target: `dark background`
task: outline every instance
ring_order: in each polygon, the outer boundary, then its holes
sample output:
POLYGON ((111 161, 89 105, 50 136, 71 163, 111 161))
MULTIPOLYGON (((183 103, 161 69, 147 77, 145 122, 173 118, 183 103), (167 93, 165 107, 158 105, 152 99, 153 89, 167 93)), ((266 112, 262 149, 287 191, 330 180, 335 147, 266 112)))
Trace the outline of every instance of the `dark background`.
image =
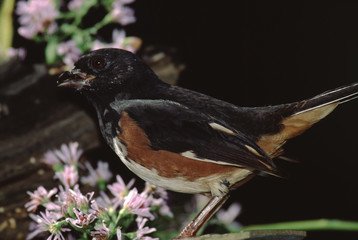
MULTIPOLYGON (((137 22, 126 27, 127 34, 142 38, 144 45, 159 45, 176 48, 178 58, 187 66, 179 81, 180 86, 196 90, 241 106, 257 106, 297 101, 336 87, 358 81, 358 2, 350 1, 234 1, 195 1, 137 0, 132 6, 136 12, 137 22)), ((286 144, 286 156, 299 160, 300 164, 290 164, 278 162, 290 176, 287 180, 270 177, 257 177, 233 193, 230 201, 239 201, 243 206, 243 211, 238 219, 243 225, 298 220, 329 218, 358 221, 358 178, 357 174, 358 160, 356 153, 358 146, 358 100, 338 107, 332 114, 304 134, 286 144)), ((344 232, 309 232, 309 239, 358 239, 358 233, 344 232)), ((37 60, 39 56, 32 53, 30 48, 28 61, 37 60)), ((120 164, 121 172, 126 172, 130 178, 131 173, 120 164)), ((104 147, 104 152, 110 152, 109 148, 104 147)), ((25 42, 18 40, 17 45, 25 42)))
MULTIPOLYGON (((329 89, 353 82, 358 80, 358 3, 338 1, 166 1, 138 1, 134 5, 138 22, 129 28, 128 32, 141 37, 145 44, 160 44, 176 47, 180 57, 187 66, 178 84, 242 106, 256 106, 291 102, 313 96, 329 89)), ((357 175, 358 159, 356 152, 358 145, 358 101, 340 106, 336 111, 303 135, 289 142, 286 146, 286 155, 300 161, 300 164, 281 164, 290 175, 289 179, 277 179, 270 177, 257 177, 233 193, 230 201, 239 201, 243 206, 243 212, 238 219, 243 225, 272 222, 326 218, 335 218, 349 220, 358 220, 358 179, 357 175)), ((329 232, 327 233, 309 233, 311 239, 358 239, 358 233, 329 232)))

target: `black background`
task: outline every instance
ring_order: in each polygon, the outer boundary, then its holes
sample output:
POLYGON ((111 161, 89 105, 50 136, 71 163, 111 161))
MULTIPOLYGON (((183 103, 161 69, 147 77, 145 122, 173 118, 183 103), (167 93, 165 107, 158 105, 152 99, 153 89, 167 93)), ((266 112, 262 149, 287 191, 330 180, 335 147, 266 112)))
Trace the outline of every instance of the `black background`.
MULTIPOLYGON (((161 45, 176 48, 179 59, 185 63, 186 69, 181 75, 179 85, 196 90, 241 106, 257 106, 297 101, 336 87, 358 81, 358 2, 347 1, 195 1, 137 0, 132 6, 136 12, 137 22, 126 27, 127 34, 142 38, 144 45, 161 45)), ((238 219, 243 225, 298 220, 329 218, 348 220, 358 220, 358 158, 356 154, 358 147, 358 100, 337 107, 333 113, 302 135, 290 141, 285 146, 286 156, 299 160, 299 164, 278 163, 291 175, 288 179, 279 179, 271 177, 257 177, 234 192, 230 200, 240 202, 243 206, 243 211, 238 219)), ((309 232, 309 239, 358 239, 358 233, 344 232, 309 232)), ((131 174, 121 165, 121 171, 131 174)), ((31 52, 30 48, 28 61, 31 61, 31 52)), ((18 40, 17 44, 29 43, 18 40)))

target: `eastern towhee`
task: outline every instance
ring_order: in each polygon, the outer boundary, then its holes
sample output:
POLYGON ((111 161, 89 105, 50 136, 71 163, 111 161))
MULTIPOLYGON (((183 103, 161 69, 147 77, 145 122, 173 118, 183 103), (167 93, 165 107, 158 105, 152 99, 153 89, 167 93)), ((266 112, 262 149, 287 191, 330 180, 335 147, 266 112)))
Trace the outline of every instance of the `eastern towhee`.
POLYGON ((222 205, 227 200, 229 191, 236 188, 250 179, 257 173, 264 173, 281 176, 272 160, 282 154, 282 146, 287 140, 300 134, 333 111, 341 103, 358 97, 358 82, 353 84, 335 89, 306 100, 287 104, 259 107, 239 107, 200 93, 162 82, 148 66, 133 53, 118 49, 100 49, 86 54, 79 58, 72 70, 63 73, 59 78, 59 87, 67 87, 74 88, 83 94, 93 105, 97 112, 101 131, 104 138, 125 165, 142 179, 158 186, 174 191, 186 193, 204 193, 212 196, 208 204, 201 212, 182 232, 177 238, 194 236, 200 228, 222 205))

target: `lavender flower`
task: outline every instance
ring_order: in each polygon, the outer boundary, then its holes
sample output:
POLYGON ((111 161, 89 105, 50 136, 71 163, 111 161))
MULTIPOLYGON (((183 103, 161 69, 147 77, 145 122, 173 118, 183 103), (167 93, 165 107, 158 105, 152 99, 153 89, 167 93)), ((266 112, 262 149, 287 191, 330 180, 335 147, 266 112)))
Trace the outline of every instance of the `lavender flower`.
POLYGON ((55 218, 59 219, 65 216, 63 214, 62 208, 61 206, 54 202, 47 202, 49 203, 44 203, 43 205, 46 209, 47 211, 51 212, 52 216, 53 214, 55 218))
POLYGON ((122 233, 120 228, 119 227, 116 231, 116 235, 118 240, 121 240, 122 238, 122 233))
POLYGON ((79 58, 82 53, 82 51, 77 47, 75 42, 72 40, 70 40, 59 44, 57 50, 58 55, 62 57, 63 57, 63 62, 68 66, 72 66, 77 59, 79 58))
POLYGON ((43 232, 49 232, 52 234, 46 239, 51 240, 55 240, 59 239, 61 240, 65 240, 64 236, 63 236, 62 232, 71 231, 69 230, 71 229, 62 227, 62 223, 57 220, 56 215, 54 215, 46 210, 46 213, 40 212, 41 216, 33 214, 30 214, 30 216, 37 224, 35 228, 32 232, 28 234, 26 240, 28 240, 32 239, 38 235, 43 232))
POLYGON ((74 213, 76 217, 75 219, 70 217, 66 218, 66 222, 69 222, 74 226, 78 228, 83 228, 87 226, 91 223, 97 218, 96 214, 92 213, 86 213, 82 211, 80 211, 75 208, 73 208, 73 213, 74 213))
POLYGON ((9 48, 7 51, 7 57, 12 58, 18 58, 20 60, 24 60, 26 56, 26 49, 22 48, 9 48))
POLYGON ((145 225, 148 220, 147 218, 139 217, 138 216, 136 220, 138 228, 138 229, 136 233, 137 234, 136 237, 132 240, 159 240, 159 238, 154 238, 147 236, 143 236, 146 234, 148 234, 156 231, 156 228, 150 228, 147 226, 145 226, 145 225))
POLYGON ((72 212, 73 212, 73 208, 80 209, 78 210, 88 209, 88 205, 89 206, 94 194, 94 192, 87 193, 86 195, 83 195, 79 189, 77 184, 73 189, 64 189, 60 186, 60 191, 58 195, 58 201, 62 208, 65 215, 73 215, 72 212))
POLYGON ((30 0, 28 1, 19 1, 17 4, 16 12, 19 16, 19 22, 21 26, 18 30, 19 34, 24 37, 28 39, 32 39, 36 35, 39 33, 45 33, 50 34, 54 33, 57 28, 57 24, 53 21, 58 17, 59 13, 56 9, 54 0, 30 0))
POLYGON ((78 177, 78 172, 75 168, 75 166, 71 166, 65 165, 64 169, 65 170, 56 172, 54 178, 55 178, 59 179, 61 183, 65 186, 66 189, 68 189, 76 184, 78 181, 79 175, 78 177))
POLYGON ((55 155, 54 151, 48 151, 44 153, 44 156, 42 160, 41 161, 47 165, 51 166, 52 167, 56 165, 61 164, 61 162, 59 158, 55 155))
POLYGON ((135 22, 136 20, 135 16, 134 15, 134 10, 124 5, 134 2, 134 0, 115 0, 112 5, 112 9, 111 13, 113 18, 115 22, 119 23, 124 26, 135 22))
POLYGON ((154 219, 154 214, 150 213, 150 209, 149 204, 150 206, 150 200, 143 195, 142 194, 138 194, 137 188, 133 188, 125 198, 125 200, 123 204, 123 207, 121 211, 123 212, 127 210, 131 213, 138 215, 138 216, 147 217, 152 220, 154 219))
POLYGON ((128 194, 129 190, 133 185, 135 181, 135 179, 134 178, 130 180, 130 182, 126 185, 120 175, 117 175, 116 177, 117 181, 111 185, 108 185, 108 188, 115 198, 114 198, 113 202, 115 203, 114 205, 114 209, 119 206, 122 206, 124 202, 124 197, 128 194))
POLYGON ((161 198, 153 198, 152 201, 151 205, 154 206, 158 206, 159 210, 158 210, 160 215, 165 216, 172 217, 174 216, 169 206, 168 205, 166 200, 161 198))
POLYGON ((68 6, 67 4, 69 10, 73 11, 77 11, 78 10, 83 6, 84 2, 84 0, 71 0, 68 4, 68 6))
POLYGON ((81 178, 81 182, 85 184, 89 184, 89 185, 94 187, 97 184, 101 182, 107 182, 112 178, 112 174, 109 170, 109 166, 107 162, 99 161, 98 161, 96 170, 94 170, 92 166, 87 162, 85 162, 85 165, 89 171, 89 175, 81 178))
POLYGON ((81 156, 84 150, 78 149, 79 144, 77 143, 79 142, 70 142, 68 145, 64 144, 61 145, 61 150, 47 151, 44 155, 43 162, 48 165, 53 166, 61 163, 71 165, 77 165, 81 156))
POLYGON ((26 207, 28 212, 32 211, 36 211, 37 207, 46 203, 50 202, 53 195, 57 193, 57 188, 54 188, 48 192, 43 186, 39 186, 34 192, 27 191, 27 194, 30 195, 31 201, 30 201, 25 204, 25 209, 26 207))
POLYGON ((106 193, 102 191, 100 191, 100 196, 96 198, 96 202, 100 208, 108 209, 109 213, 111 213, 119 206, 114 206, 113 203, 112 199, 110 199, 106 193))
POLYGON ((173 217, 173 214, 170 209, 167 203, 168 198, 168 194, 166 190, 163 188, 154 186, 147 182, 146 183, 145 188, 143 192, 149 195, 150 197, 151 202, 150 205, 153 206, 157 206, 159 209, 159 214, 163 216, 166 216, 173 217))
POLYGON ((218 211, 218 212, 216 215, 218 220, 223 224, 228 225, 235 228, 240 227, 240 224, 238 222, 234 221, 238 216, 240 213, 242 208, 240 204, 236 203, 232 203, 227 210, 222 209, 218 211))
POLYGON ((98 40, 95 40, 92 47, 92 50, 96 50, 102 48, 117 48, 122 49, 133 52, 134 53, 139 48, 141 44, 141 40, 139 38, 135 37, 126 37, 126 32, 123 30, 114 29, 112 33, 112 42, 110 43, 105 43, 98 40))
POLYGON ((68 145, 64 144, 61 145, 61 151, 57 150, 55 150, 55 152, 56 156, 66 164, 77 164, 81 155, 82 155, 83 151, 84 150, 78 149, 79 144, 77 143, 79 142, 70 142, 68 145))
MULTIPOLYGON (((92 240, 105 240, 109 238, 110 234, 109 228, 105 225, 105 221, 103 220, 101 225, 97 225, 94 227, 95 231, 93 231, 92 230, 91 235, 93 238, 92 240)), ((117 233, 117 238, 120 240, 121 238, 121 233, 120 229, 118 229, 120 234, 118 238, 118 230, 117 233)))

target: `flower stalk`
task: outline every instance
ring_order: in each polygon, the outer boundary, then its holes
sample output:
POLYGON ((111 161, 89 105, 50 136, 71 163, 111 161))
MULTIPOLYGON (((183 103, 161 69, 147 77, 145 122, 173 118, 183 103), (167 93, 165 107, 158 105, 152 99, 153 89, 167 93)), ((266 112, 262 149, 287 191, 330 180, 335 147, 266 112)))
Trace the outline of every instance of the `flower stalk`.
POLYGON ((6 58, 8 49, 12 46, 13 34, 13 27, 12 15, 14 7, 15 0, 4 0, 1 5, 0 8, 0 27, 1 31, 0 38, 0 53, 0 63, 2 59, 1 55, 4 55, 4 58, 6 58))
POLYGON ((350 231, 358 231, 358 222, 352 221, 347 221, 335 219, 317 219, 315 220, 306 220, 300 221, 282 222, 269 224, 265 224, 248 226, 241 228, 240 231, 245 230, 278 230, 285 229, 297 230, 316 231, 327 230, 350 231))

